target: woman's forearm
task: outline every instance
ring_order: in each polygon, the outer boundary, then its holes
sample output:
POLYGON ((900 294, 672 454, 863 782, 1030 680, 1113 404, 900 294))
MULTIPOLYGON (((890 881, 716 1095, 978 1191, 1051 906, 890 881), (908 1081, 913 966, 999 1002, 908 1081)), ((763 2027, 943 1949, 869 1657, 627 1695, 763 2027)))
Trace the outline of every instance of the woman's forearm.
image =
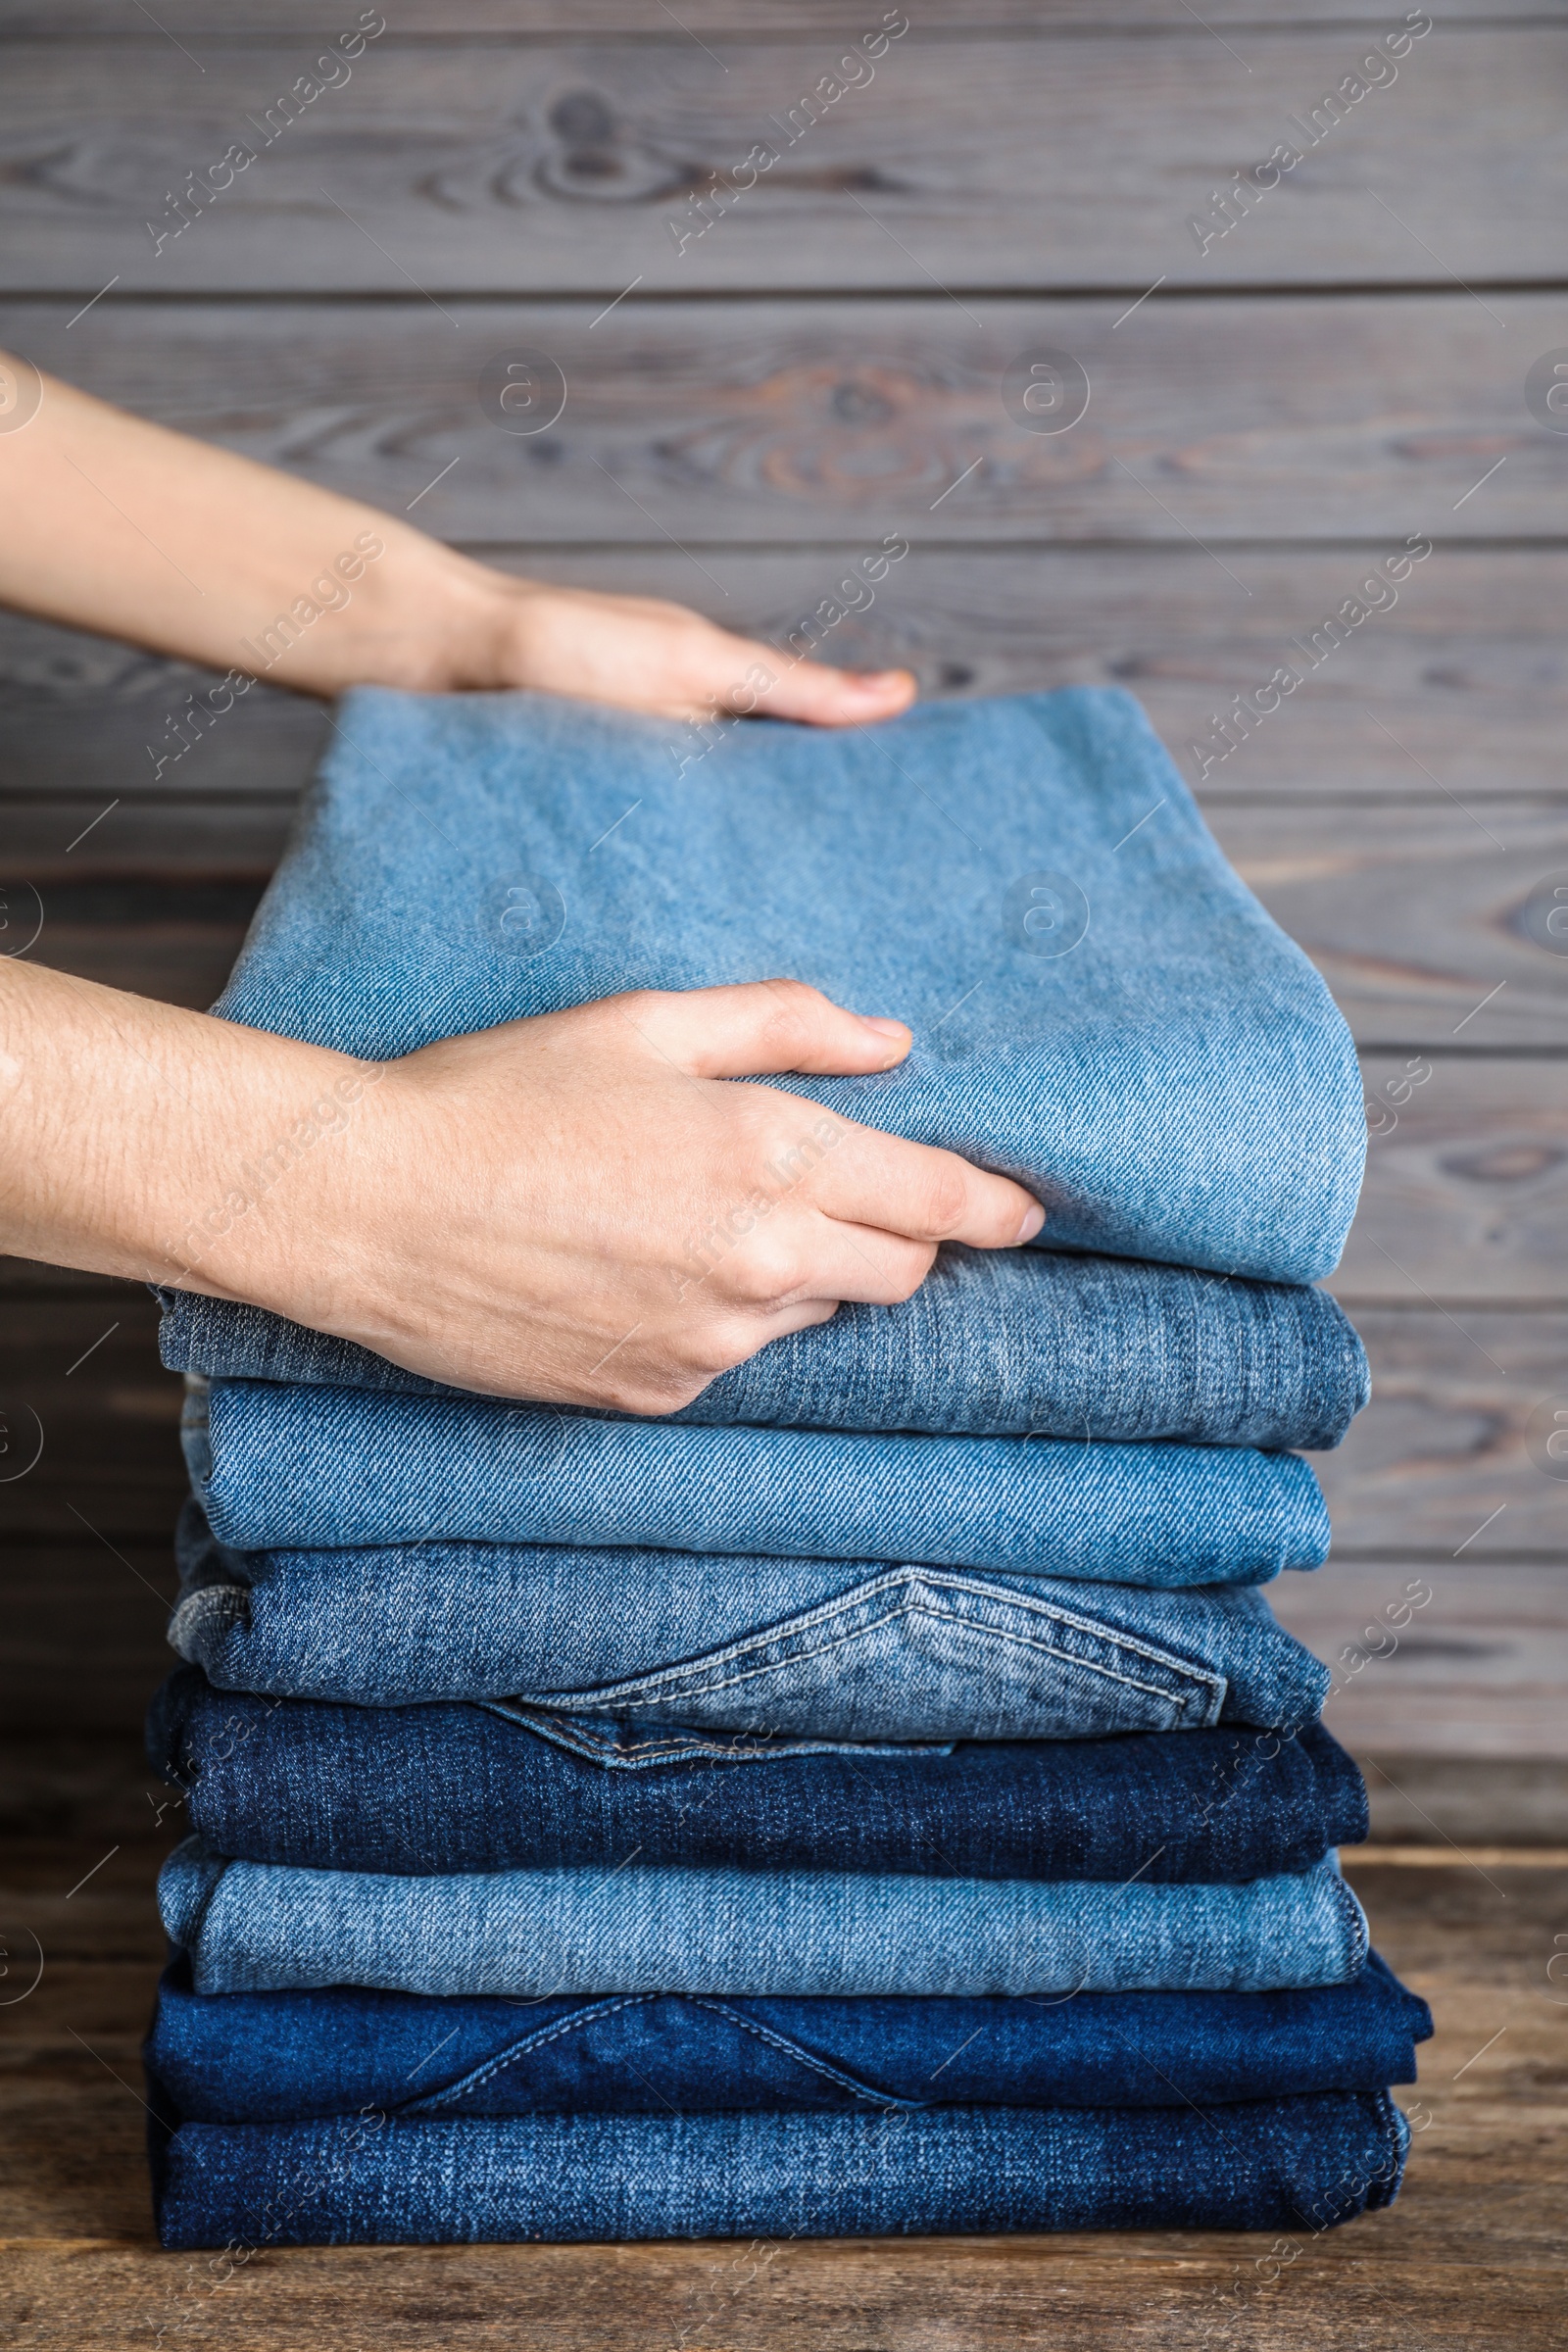
POLYGON ((729 633, 676 605, 521 580, 473 561, 373 508, 126 414, 48 376, 39 409, 24 427, 0 435, 0 603, 160 652, 323 697, 366 682, 430 692, 530 688, 681 717, 755 711, 825 724, 857 724, 891 716, 913 699, 914 681, 906 671, 852 672, 828 667, 729 633))
POLYGON ((59 380, 45 377, 41 408, 25 428, 0 438, 0 601, 226 671, 232 668, 324 696, 361 681, 437 690, 499 682, 499 639, 509 598, 526 590, 366 505, 119 411, 59 380))
POLYGON ((275 1292, 286 1274, 275 1212, 299 1201, 304 1186, 276 1181, 299 1156, 303 1123, 346 1133, 351 1107, 364 1096, 367 1072, 349 1057, 118 991, 17 959, 0 960, 0 1117, 6 1144, 0 1158, 0 1251, 124 1277, 178 1281, 236 1295, 250 1277, 275 1292), (258 1197, 237 1216, 238 1197, 247 1190, 258 1197), (270 1275, 262 1271, 270 1250, 280 1261, 270 1275), (251 1205, 259 1211, 246 1232, 239 1230, 251 1205))

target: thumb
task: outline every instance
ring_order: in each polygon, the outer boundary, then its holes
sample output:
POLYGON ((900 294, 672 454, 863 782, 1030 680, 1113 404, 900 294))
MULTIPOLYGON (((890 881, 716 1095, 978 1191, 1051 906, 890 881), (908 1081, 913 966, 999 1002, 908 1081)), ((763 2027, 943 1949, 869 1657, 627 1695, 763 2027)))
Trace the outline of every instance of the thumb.
POLYGON ((695 1077, 745 1077, 780 1073, 863 1074, 891 1068, 906 1056, 913 1039, 903 1022, 850 1012, 802 981, 777 979, 680 992, 642 992, 609 1001, 653 1050, 695 1077))

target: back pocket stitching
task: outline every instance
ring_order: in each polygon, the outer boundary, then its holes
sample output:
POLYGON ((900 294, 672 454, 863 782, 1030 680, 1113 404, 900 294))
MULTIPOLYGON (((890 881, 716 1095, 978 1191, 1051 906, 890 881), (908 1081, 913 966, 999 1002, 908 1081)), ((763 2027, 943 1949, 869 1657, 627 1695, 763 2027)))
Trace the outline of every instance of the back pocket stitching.
MULTIPOLYGON (((847 1631, 808 1649, 798 1649, 786 1660, 768 1661, 726 1676, 699 1682, 684 1681, 676 1696, 705 1696, 825 1654, 900 1619, 924 1616, 971 1642, 1002 1640, 1017 1648, 1029 1648, 1110 1681, 1186 1707, 1194 1694, 1171 1690, 1087 1659, 1080 1659, 1034 1637, 1003 1628, 973 1626, 955 1613, 945 1613, 910 1597, 899 1603, 871 1626, 847 1631)), ((660 1686, 657 1680, 644 1688, 652 1694, 660 1686)))
MULTIPOLYGON (((718 1654, 705 1674, 702 1658, 568 1695, 578 1707, 588 1698, 602 1704, 619 1699, 653 1698, 664 1690, 677 1697, 707 1695, 825 1654, 905 1616, 923 1614, 960 1634, 999 1639, 1020 1648, 1032 1648, 1103 1678, 1188 1707, 1200 1691, 1222 1702, 1227 1678, 1198 1667, 1094 1623, 1003 1590, 960 1584, 958 1590, 1031 1612, 1089 1634, 1109 1646, 1138 1653, 1190 1685, 1186 1692, 1166 1689, 1090 1659, 1079 1658, 1026 1633, 1008 1627, 973 1627, 956 1610, 943 1611, 930 1604, 930 1589, 949 1580, 884 1580, 839 1598, 831 1607, 836 1616, 880 1595, 891 1582, 898 1588, 900 1599, 871 1624, 849 1628, 808 1648, 796 1647, 788 1657, 743 1666, 741 1661, 763 1641, 775 1642, 790 1637, 775 1628, 718 1654), (715 1670, 730 1659, 741 1670, 723 1677, 715 1670)), ((829 1611, 822 1609, 795 1622, 802 1631, 829 1611)))
POLYGON ((1108 1646, 1208 1683, 1223 1692, 1227 1677, 1197 1666, 1141 1637, 1012 1587, 994 1586, 980 1580, 979 1572, 957 1573, 924 1567, 892 1569, 776 1624, 740 1636, 711 1653, 703 1653, 670 1667, 653 1670, 653 1676, 625 1676, 598 1688, 603 1691, 643 1689, 649 1680, 665 1680, 689 1669, 751 1655, 761 1641, 774 1641, 802 1634, 815 1625, 831 1622, 892 1590, 901 1593, 954 1592, 1004 1606, 1019 1615, 1030 1616, 1086 1634, 1108 1646))

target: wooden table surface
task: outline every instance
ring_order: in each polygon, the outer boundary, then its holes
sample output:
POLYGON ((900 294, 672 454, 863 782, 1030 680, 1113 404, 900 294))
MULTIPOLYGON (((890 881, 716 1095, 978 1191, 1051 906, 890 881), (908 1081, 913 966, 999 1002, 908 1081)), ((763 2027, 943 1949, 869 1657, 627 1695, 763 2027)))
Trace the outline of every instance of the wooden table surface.
MULTIPOLYGON (((929 0, 841 99, 801 109, 885 11, 821 0, 412 0, 235 183, 158 248, 170 194, 222 154, 358 13, 296 0, 225 11, 216 0, 0 0, 0 341, 125 405, 369 499, 512 570, 671 595, 780 642, 808 622, 830 661, 908 662, 930 695, 1117 682, 1144 699, 1229 855, 1328 976, 1364 1054, 1372 1139, 1365 1198, 1336 1288, 1368 1340, 1378 1394, 1324 1476, 1337 1531, 1331 1567, 1279 1590, 1279 1612, 1344 1675, 1330 1719, 1368 1765, 1377 1847, 1353 1865, 1381 1948, 1436 2005, 1407 2191, 1395 2210, 1269 2258, 1265 2242, 1177 2236, 715 2247, 258 2253, 229 2278, 150 2243, 135 2050, 159 1950, 149 1884, 165 1841, 134 1729, 164 1664, 177 1386, 157 1364, 151 1301, 130 1287, 0 1260, 0 1409, 45 1442, 34 1469, 0 1485, 0 2308, 23 2345, 467 2346, 926 2347, 1549 2343, 1563 2340, 1562 2116, 1568 2002, 1568 1487, 1543 1469, 1541 1419, 1568 1397, 1568 971, 1540 916, 1568 868, 1568 438, 1526 402, 1530 369, 1568 350, 1568 4, 1459 0, 1385 68, 1359 69, 1404 15, 1364 1, 929 0), (474 390, 484 361, 522 346, 551 353, 569 386, 560 422, 530 441, 493 430, 474 390), (1086 416, 1058 436, 1021 430, 1000 396, 1004 369, 1045 350, 1073 354, 1093 386, 1086 416), (1304 683, 1220 760, 1215 718, 1317 644, 1304 683), (1381 562, 1409 541, 1432 547, 1389 605, 1314 641, 1381 562), (1303 159, 1220 234, 1214 193, 1285 141, 1303 159), (1394 1654, 1355 1665, 1357 1636, 1412 1581, 1431 1593, 1394 1654), (892 536, 910 550, 858 612, 834 598, 850 563, 892 536), (748 193, 739 167, 760 139, 780 160, 748 193)), ((217 994, 325 730, 318 708, 263 686, 176 759, 199 671, 45 624, 0 615, 0 915, 39 960, 192 1005, 217 994)))

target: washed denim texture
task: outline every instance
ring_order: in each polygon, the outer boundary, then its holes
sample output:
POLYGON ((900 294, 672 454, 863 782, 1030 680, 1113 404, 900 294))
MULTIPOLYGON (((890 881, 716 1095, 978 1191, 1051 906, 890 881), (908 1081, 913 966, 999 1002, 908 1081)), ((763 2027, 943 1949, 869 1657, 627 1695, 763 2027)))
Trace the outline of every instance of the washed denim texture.
POLYGON ((449 1999, 348 1987, 300 1992, 197 1994, 183 1957, 165 1973, 144 2059, 185 2118, 215 2123, 296 2122, 373 2109, 391 2115, 502 2116, 543 2112, 689 2113, 766 2109, 843 2110, 942 2104, 1068 2107, 1202 2105, 1340 2089, 1373 2089, 1416 2080, 1414 2044, 1432 2034, 1431 2012, 1373 1954, 1352 1984, 1275 1992, 1085 1992, 1070 2000, 912 1998, 743 1999, 653 1994, 587 2000, 449 1999))
POLYGON ((1280 1730, 1318 1715, 1330 1672, 1278 1624, 1256 1588, 1233 1585, 1171 1592, 866 1562, 839 1564, 736 1556, 448 1544, 378 1549, 236 1553, 213 1543, 197 1506, 188 1504, 176 1540, 184 1590, 169 1630, 173 1647, 223 1689, 375 1705, 438 1699, 515 1701, 556 1714, 605 1716, 635 1725, 833 1740, 1075 1740, 1131 1732, 1187 1731, 1232 1721, 1280 1730))
POLYGON ((1318 1723, 1291 1736, 1223 1729, 1069 1742, 965 1742, 943 1747, 815 1749, 532 1711, 447 1704, 377 1709, 217 1692, 195 1668, 181 1667, 164 1688, 149 1718, 149 1760, 165 1780, 186 1790, 185 1820, 210 1849, 240 1859, 304 1867, 424 1875, 623 1862, 907 1873, 972 1878, 1240 1882, 1307 1868, 1328 1850, 1365 1838, 1368 1807, 1359 1770, 1318 1723))
POLYGON ((1362 1970, 1368 1945, 1364 1914, 1331 1859, 1307 1871, 1235 1886, 1063 1883, 653 1865, 410 1877, 226 1861, 189 1838, 169 1857, 159 1878, 159 1903, 170 1939, 188 1951, 198 1992, 302 1989, 340 1984, 437 1994, 618 1994, 642 1991, 748 1994, 1055 1994, 1131 1989, 1265 1990, 1348 1982, 1362 1970))
MULTIPOLYGON (((1182 1440, 1210 1445, 1320 1448, 1336 1446, 1371 1391, 1364 1350, 1348 1319, 1329 1295, 1307 1286, 1222 1281, 1189 1269, 1031 1249, 986 1252, 948 1244, 918 1293, 892 1308, 845 1303, 830 1323, 783 1337, 714 1381, 671 1422, 972 1436, 1050 1436, 1105 1441, 1182 1440)), ((239 1303, 163 1289, 162 1355, 169 1368, 214 1376, 450 1396, 456 1393, 356 1346, 239 1303)))
POLYGON ((435 1539, 766 1554, 844 1561, 869 1557, 1164 1587, 1269 1579, 1283 1568, 1315 1568, 1328 1553, 1328 1514, 1311 1466, 1294 1454, 1176 1446, 855 1435, 747 1428, 677 1428, 473 1398, 422 1397, 270 1382, 195 1383, 186 1417, 186 1458, 214 1533, 235 1546, 394 1544, 435 1539))
POLYGON ((1304 1283, 1333 1270, 1355 1205, 1366 1143, 1361 1083, 1349 1035, 1323 982, 1228 867, 1137 703, 1095 688, 919 709, 879 728, 827 731, 764 721, 738 726, 683 773, 670 722, 538 696, 415 696, 371 688, 345 697, 323 765, 219 1009, 227 1018, 381 1059, 432 1040, 642 987, 682 988, 793 974, 862 1011, 900 1014, 914 1028, 915 1050, 899 1070, 861 1078, 790 1078, 805 1139, 818 1123, 811 1102, 1015 1175, 1046 1203, 1050 1245, 1304 1283))
MULTIPOLYGON (((162 2243, 173 2247, 534 2240, 621 2242, 650 2238, 792 2238, 1129 2228, 1317 2231, 1393 2201, 1401 2178, 1409 2129, 1386 2091, 1353 2091, 1214 2108, 1030 2109, 974 2106, 875 2114, 761 2113, 697 2116, 533 2116, 505 2119, 385 2120, 376 2115, 272 2127, 183 2124, 171 2138, 153 2130, 155 2201, 162 2243)), ((757 2271, 736 2272, 737 2291, 757 2271)))

